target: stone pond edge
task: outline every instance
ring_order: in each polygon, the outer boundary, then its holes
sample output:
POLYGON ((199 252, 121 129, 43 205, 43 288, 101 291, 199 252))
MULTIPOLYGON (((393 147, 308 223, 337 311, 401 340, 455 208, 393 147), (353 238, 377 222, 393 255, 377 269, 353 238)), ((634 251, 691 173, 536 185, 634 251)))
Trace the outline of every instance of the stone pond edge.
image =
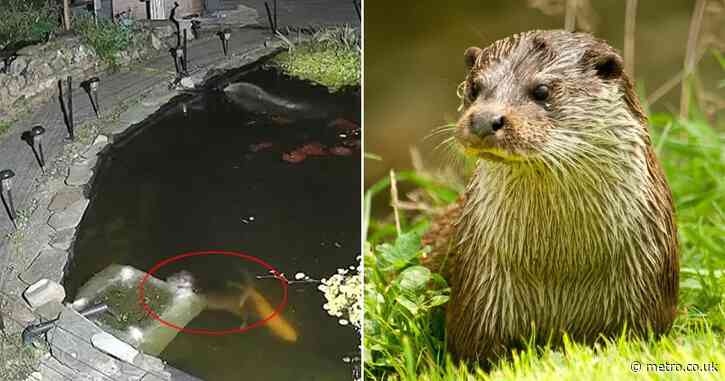
MULTIPOLYGON (((96 135, 91 144, 80 149, 82 153, 62 169, 66 175, 62 177, 46 177, 38 186, 32 201, 29 215, 21 228, 10 236, 5 247, 6 255, 17 255, 9 269, 4 288, 6 303, 3 313, 6 317, 6 332, 21 332, 27 325, 60 317, 57 326, 47 335, 51 350, 41 356, 39 370, 33 373, 25 380, 63 380, 74 379, 127 380, 191 380, 196 379, 165 365, 162 360, 146 355, 140 356, 139 364, 130 365, 97 350, 90 345, 90 337, 100 329, 68 306, 56 300, 34 309, 21 295, 29 286, 42 279, 57 283, 61 282, 71 254, 77 228, 90 202, 86 196, 90 190, 99 156, 105 148, 160 109, 180 93, 170 88, 167 83, 161 83, 145 92, 146 97, 122 111, 111 127, 96 135)), ((191 74, 186 84, 198 87, 213 70, 229 70, 253 63, 279 51, 282 45, 280 41, 272 40, 191 74)))

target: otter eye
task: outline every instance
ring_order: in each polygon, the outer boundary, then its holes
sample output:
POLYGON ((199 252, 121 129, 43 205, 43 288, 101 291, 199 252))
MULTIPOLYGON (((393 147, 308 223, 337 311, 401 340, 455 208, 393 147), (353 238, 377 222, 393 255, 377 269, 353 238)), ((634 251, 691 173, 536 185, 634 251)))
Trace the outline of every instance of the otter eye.
POLYGON ((532 96, 535 100, 539 101, 543 101, 547 99, 548 98, 550 94, 550 90, 548 86, 547 85, 541 84, 542 85, 538 85, 533 89, 532 96))

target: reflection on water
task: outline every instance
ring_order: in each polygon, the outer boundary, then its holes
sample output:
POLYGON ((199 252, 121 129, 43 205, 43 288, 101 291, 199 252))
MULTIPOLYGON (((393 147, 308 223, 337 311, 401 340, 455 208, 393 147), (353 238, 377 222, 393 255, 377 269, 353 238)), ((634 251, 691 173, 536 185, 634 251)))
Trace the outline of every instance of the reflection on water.
MULTIPOLYGON (((182 253, 204 250, 231 250, 257 256, 287 275, 300 271, 319 279, 353 263, 360 247, 359 195, 360 183, 360 155, 355 142, 350 140, 347 127, 359 125, 359 96, 355 91, 333 96, 325 88, 314 87, 264 69, 238 74, 234 80, 248 82, 286 99, 303 100, 325 112, 311 113, 316 120, 300 115, 254 114, 229 101, 222 91, 212 90, 184 97, 186 107, 174 106, 116 145, 104 156, 94 184, 92 202, 81 224, 74 250, 75 255, 65 283, 71 297, 88 278, 112 263, 128 264, 145 271, 161 260, 182 253), (291 152, 302 152, 303 160, 286 160, 291 152), (303 147, 313 144, 315 153, 303 147)), ((340 358, 358 349, 358 339, 351 329, 339 326, 321 307, 325 300, 314 284, 289 286, 289 305, 282 315, 299 334, 296 342, 285 341, 269 329, 262 328, 226 336, 202 336, 181 333, 160 356, 172 365, 207 380, 349 380, 349 367, 340 358)), ((192 272, 203 292, 227 292, 228 282, 240 282, 242 272, 265 273, 262 267, 233 258, 216 257, 174 262, 154 274, 163 279, 183 269, 192 272)), ((190 328, 227 329, 243 325, 242 317, 227 312, 206 310, 189 324, 190 328)), ((281 300, 281 289, 277 280, 256 280, 255 288, 274 306, 281 300)))

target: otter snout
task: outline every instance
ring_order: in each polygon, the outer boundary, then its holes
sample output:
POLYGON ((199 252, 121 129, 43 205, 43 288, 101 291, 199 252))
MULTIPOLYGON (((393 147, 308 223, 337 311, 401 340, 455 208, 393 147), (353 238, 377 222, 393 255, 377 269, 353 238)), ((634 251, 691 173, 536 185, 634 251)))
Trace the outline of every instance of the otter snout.
POLYGON ((479 138, 483 139, 501 129, 504 127, 507 121, 503 114, 493 111, 481 111, 483 112, 473 113, 470 116, 469 128, 470 132, 479 138))
POLYGON ((457 137, 459 142, 465 147, 470 154, 477 156, 484 156, 480 151, 488 151, 492 149, 499 149, 501 144, 501 134, 503 129, 511 124, 510 118, 506 115, 503 105, 490 104, 474 104, 463 114, 458 123, 457 137))

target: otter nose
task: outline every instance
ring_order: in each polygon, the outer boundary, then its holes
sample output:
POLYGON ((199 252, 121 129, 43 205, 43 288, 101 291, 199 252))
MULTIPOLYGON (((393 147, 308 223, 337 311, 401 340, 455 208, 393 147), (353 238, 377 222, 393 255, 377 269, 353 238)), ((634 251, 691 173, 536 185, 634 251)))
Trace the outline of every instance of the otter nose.
POLYGON ((481 113, 472 114, 470 122, 470 131, 474 134, 481 138, 483 138, 494 133, 504 127, 506 123, 506 118, 502 114, 487 112, 483 112, 481 113))

